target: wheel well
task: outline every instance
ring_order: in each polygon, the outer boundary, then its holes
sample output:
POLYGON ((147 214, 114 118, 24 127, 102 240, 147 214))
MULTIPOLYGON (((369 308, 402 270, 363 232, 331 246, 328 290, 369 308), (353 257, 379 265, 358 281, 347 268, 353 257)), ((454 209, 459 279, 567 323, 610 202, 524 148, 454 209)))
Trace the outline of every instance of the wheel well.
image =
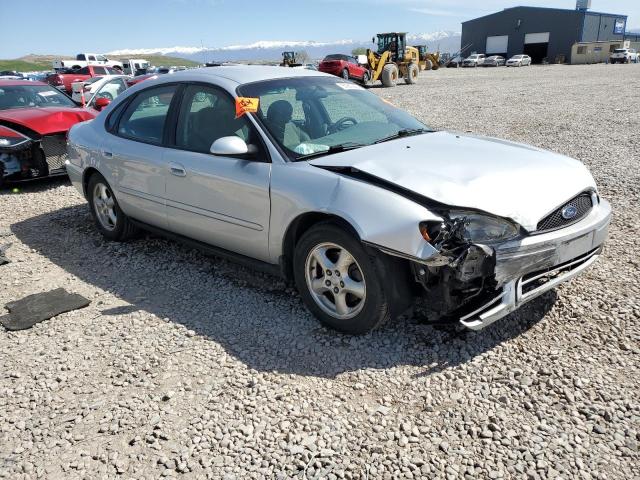
POLYGON ((286 279, 293 279, 293 274, 292 267, 293 255, 296 245, 305 232, 315 225, 322 222, 331 222, 336 224, 353 234, 360 241, 360 237, 354 227, 346 220, 336 215, 319 212, 310 212, 298 216, 289 226, 285 234, 283 245, 283 254, 281 258, 281 267, 286 279))
POLYGON ((89 182, 92 175, 99 172, 98 170, 92 167, 88 167, 85 171, 84 170, 82 183, 83 187, 83 191, 86 199, 88 194, 87 191, 89 182))

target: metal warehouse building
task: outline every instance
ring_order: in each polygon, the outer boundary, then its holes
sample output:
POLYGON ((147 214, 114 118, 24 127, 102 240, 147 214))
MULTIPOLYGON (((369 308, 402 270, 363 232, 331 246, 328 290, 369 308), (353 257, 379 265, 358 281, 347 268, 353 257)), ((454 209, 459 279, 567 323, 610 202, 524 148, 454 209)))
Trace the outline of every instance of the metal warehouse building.
POLYGON ((578 9, 574 10, 550 8, 518 6, 462 23, 462 34, 461 43, 463 47, 469 46, 467 53, 499 54, 507 57, 523 53, 531 56, 534 63, 541 63, 545 58, 550 62, 571 61, 572 46, 579 42, 624 41, 627 16, 578 9))

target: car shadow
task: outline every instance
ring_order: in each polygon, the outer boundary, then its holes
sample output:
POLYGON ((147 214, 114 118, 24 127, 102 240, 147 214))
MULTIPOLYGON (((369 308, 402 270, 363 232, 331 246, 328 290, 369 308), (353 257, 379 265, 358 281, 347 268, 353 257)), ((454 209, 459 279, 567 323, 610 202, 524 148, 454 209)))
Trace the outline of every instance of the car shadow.
POLYGON ((12 195, 24 193, 35 193, 57 188, 64 185, 71 185, 69 178, 65 175, 58 175, 50 177, 43 177, 17 182, 7 182, 0 187, 0 195, 12 195))
POLYGON ((101 315, 125 315, 138 311, 145 311, 181 325, 219 344, 230 354, 254 370, 333 378, 338 374, 367 368, 386 369, 401 365, 412 365, 425 369, 416 375, 426 375, 466 362, 529 329, 544 317, 556 301, 556 294, 551 292, 531 302, 501 321, 479 332, 461 329, 454 325, 427 325, 419 315, 407 315, 367 335, 357 337, 340 334, 322 327, 306 309, 296 292, 279 278, 250 270, 224 260, 207 256, 181 244, 149 235, 124 244, 105 241, 95 228, 87 205, 76 205, 15 223, 10 227, 15 236, 26 245, 84 282, 109 292, 119 298, 119 305, 104 305, 101 315))

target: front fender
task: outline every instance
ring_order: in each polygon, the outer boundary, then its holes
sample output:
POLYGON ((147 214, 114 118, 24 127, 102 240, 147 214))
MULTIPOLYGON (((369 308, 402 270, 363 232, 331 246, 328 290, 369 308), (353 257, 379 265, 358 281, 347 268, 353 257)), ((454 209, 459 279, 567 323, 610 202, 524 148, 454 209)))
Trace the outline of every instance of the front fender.
POLYGON ((423 239, 419 231, 419 223, 423 221, 442 221, 441 217, 413 201, 401 195, 360 179, 356 179, 304 163, 289 163, 287 164, 273 164, 271 189, 272 205, 269 239, 271 260, 275 264, 284 252, 284 240, 287 229, 298 217, 307 213, 316 212, 338 216, 350 224, 363 242, 374 246, 390 254, 415 259, 423 260, 433 256, 439 252, 423 239))

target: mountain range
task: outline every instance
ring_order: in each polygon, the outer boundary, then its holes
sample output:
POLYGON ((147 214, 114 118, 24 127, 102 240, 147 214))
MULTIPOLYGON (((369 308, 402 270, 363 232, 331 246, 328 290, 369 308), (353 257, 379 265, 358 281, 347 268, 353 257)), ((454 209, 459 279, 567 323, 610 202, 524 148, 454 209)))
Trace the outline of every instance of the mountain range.
MULTIPOLYGON (((219 47, 173 47, 130 49, 122 49, 108 52, 107 55, 118 56, 142 57, 146 55, 157 55, 179 57, 198 62, 225 61, 279 61, 282 57, 282 52, 287 50, 299 52, 304 50, 311 59, 323 59, 327 54, 338 53, 349 54, 353 50, 359 48, 371 48, 373 44, 369 41, 349 40, 337 40, 327 42, 305 41, 261 41, 244 45, 231 45, 219 47)), ((413 45, 427 44, 428 50, 453 53, 460 49, 460 32, 440 31, 438 32, 408 35, 408 44, 413 45)))

